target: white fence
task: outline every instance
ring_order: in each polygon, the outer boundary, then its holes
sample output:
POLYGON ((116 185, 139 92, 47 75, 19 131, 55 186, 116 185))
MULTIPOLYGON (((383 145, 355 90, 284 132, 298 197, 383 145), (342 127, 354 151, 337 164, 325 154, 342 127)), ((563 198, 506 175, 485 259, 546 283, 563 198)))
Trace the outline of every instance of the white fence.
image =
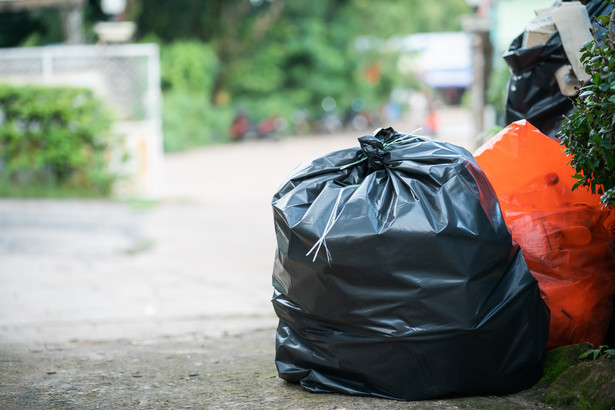
POLYGON ((96 95, 105 101, 114 112, 116 117, 115 129, 125 136, 126 147, 130 155, 129 161, 121 165, 120 172, 129 177, 116 187, 116 194, 122 196, 145 197, 155 198, 161 194, 160 177, 163 156, 162 151, 161 103, 159 50, 156 44, 128 44, 123 45, 52 46, 27 48, 0 49, 0 81, 16 85, 29 84, 59 85, 77 87, 86 87, 92 89, 96 95))

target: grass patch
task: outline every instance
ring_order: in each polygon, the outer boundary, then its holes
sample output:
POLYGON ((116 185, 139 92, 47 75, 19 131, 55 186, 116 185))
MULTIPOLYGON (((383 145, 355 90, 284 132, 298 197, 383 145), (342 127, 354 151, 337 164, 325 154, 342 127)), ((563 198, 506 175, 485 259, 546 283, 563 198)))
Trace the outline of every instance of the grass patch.
POLYGON ((59 186, 53 185, 31 184, 16 186, 4 181, 0 180, 0 198, 14 198, 37 199, 68 199, 72 198, 87 199, 100 199, 107 198, 110 196, 85 187, 59 186))

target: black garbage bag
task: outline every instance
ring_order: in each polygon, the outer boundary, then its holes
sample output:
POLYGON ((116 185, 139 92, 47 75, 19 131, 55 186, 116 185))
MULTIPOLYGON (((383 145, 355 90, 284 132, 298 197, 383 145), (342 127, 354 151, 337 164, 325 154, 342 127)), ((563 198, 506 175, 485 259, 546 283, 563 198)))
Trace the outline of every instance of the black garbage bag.
POLYGON ((276 364, 280 377, 313 392, 333 392, 406 400, 424 399, 452 395, 508 394, 530 386, 539 379, 548 333, 549 312, 519 250, 506 227, 495 194, 472 155, 463 148, 430 139, 397 133, 389 127, 359 139, 360 147, 334 152, 299 166, 272 197, 278 249, 273 270, 273 305, 279 320, 276 337, 276 364))
MULTIPOLYGON (((544 134, 551 137, 555 137, 562 127, 562 122, 565 115, 569 115, 573 109, 572 101, 575 97, 567 96, 562 93, 556 79, 556 71, 563 66, 570 64, 563 47, 559 33, 555 32, 545 45, 526 48, 522 47, 524 35, 523 33, 513 40, 508 51, 502 56, 511 70, 511 77, 508 81, 505 114, 505 124, 509 124, 522 119, 526 119, 544 134)), ((594 18, 600 15, 610 13, 612 6, 604 4, 604 0, 592 0, 585 5, 593 27, 598 32, 598 38, 602 38, 603 29, 598 26, 594 18)))

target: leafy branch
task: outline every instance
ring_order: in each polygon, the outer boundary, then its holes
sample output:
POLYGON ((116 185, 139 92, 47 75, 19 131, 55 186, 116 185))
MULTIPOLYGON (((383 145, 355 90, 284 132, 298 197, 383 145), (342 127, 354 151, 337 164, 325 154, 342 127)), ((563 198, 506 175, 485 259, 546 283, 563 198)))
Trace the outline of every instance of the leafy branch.
POLYGON ((587 359, 591 357, 592 360, 595 360, 599 358, 606 358, 610 356, 615 356, 615 349, 609 349, 607 345, 602 345, 597 348, 588 350, 579 356, 579 359, 587 359))
MULTIPOLYGON (((591 30, 593 40, 583 44, 581 60, 591 80, 581 86, 579 97, 573 103, 575 109, 571 116, 565 119, 559 136, 567 154, 573 156, 570 162, 577 173, 572 176, 578 180, 573 189, 584 186, 601 195, 601 202, 606 206, 611 207, 615 206, 615 139, 614 135, 615 125, 615 10, 608 15, 597 16, 597 24, 606 30, 603 38, 599 38, 594 30, 591 30)), ((615 0, 608 0, 611 5, 615 4, 615 0)))

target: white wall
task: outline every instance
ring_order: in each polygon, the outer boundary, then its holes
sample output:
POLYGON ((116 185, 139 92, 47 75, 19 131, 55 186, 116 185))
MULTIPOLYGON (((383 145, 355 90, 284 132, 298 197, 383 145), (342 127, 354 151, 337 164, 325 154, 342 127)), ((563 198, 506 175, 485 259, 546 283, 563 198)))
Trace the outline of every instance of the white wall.
POLYGON ((535 15, 534 10, 551 7, 555 2, 555 0, 497 0, 495 3, 495 8, 493 12, 494 25, 493 26, 492 39, 494 46, 496 59, 507 50, 512 40, 520 34, 524 30, 525 26, 535 15))

